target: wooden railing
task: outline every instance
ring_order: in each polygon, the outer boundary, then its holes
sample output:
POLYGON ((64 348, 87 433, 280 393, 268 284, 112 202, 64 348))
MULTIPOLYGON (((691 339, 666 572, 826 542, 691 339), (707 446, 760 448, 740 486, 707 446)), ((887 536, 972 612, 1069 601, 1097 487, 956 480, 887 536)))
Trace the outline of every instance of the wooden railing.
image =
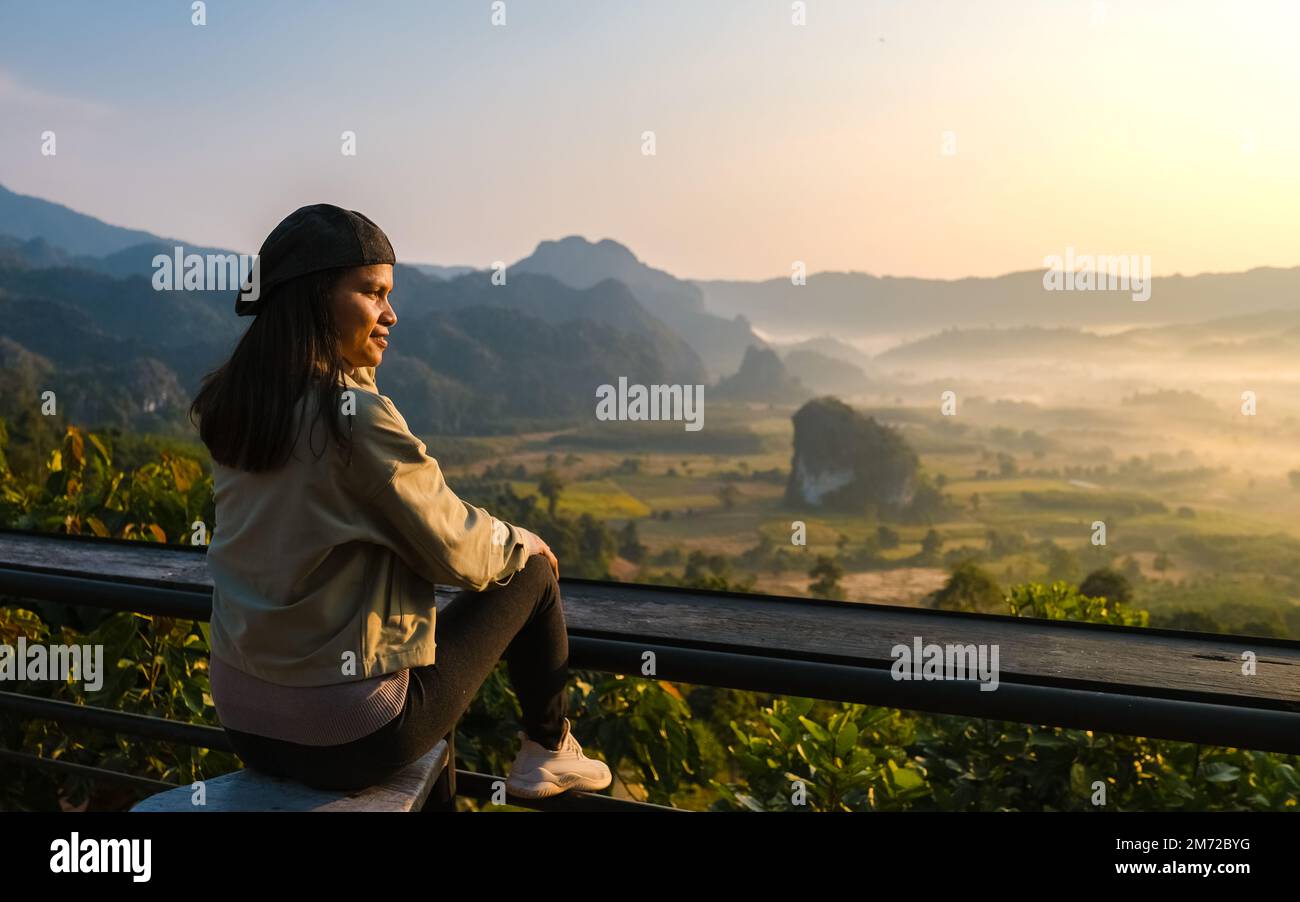
MULTIPOLYGON (((654 652, 655 678, 687 683, 1278 752, 1300 754, 1300 642, 1295 641, 963 613, 741 593, 701 591, 566 578, 561 583, 573 667, 642 677, 646 652, 654 652), (924 644, 999 647, 998 688, 988 692, 975 680, 899 680, 891 673, 896 645, 912 646, 918 636, 924 644), (1242 663, 1253 657, 1253 673, 1242 663)), ((204 620, 210 618, 212 586, 202 548, 0 530, 0 594, 204 620)), ((228 750, 222 730, 114 712, 87 711, 109 729, 149 728, 155 737, 228 750)), ((72 711, 33 707, 43 701, 0 691, 0 709, 37 717, 72 711)), ((469 795, 486 788, 494 777, 461 772, 456 779, 469 795)), ((559 806, 615 803, 604 796, 560 801, 559 806)), ((456 589, 439 586, 438 607, 449 602, 456 589)))

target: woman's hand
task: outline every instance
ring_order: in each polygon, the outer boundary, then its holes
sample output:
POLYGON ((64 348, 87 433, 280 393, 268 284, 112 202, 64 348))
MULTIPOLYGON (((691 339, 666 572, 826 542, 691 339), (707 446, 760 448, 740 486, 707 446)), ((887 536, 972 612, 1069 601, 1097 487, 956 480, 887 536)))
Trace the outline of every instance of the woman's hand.
POLYGON ((551 565, 557 579, 559 578, 558 560, 545 541, 535 533, 522 527, 516 526, 523 539, 528 555, 540 554, 544 555, 551 565))

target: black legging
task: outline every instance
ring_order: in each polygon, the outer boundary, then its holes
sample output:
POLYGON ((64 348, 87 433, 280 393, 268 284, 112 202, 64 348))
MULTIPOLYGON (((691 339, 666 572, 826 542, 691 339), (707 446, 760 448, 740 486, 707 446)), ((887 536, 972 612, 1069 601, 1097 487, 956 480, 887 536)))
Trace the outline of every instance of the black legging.
POLYGON ((506 586, 495 586, 482 592, 463 591, 437 614, 435 623, 436 663, 411 669, 405 704, 398 716, 377 731, 352 742, 331 746, 309 746, 227 729, 234 751, 248 767, 324 789, 353 790, 376 784, 425 754, 452 730, 500 659, 507 660, 510 680, 522 707, 524 729, 529 737, 553 749, 562 739, 567 708, 568 645, 559 587, 549 563, 543 555, 532 555, 506 586))

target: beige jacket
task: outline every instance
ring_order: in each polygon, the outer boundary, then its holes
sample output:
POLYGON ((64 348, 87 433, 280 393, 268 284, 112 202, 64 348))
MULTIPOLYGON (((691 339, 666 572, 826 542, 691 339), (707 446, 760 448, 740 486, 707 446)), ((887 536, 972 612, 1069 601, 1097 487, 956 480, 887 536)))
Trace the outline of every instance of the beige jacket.
POLYGON ((275 472, 251 473, 213 463, 216 522, 206 557, 214 585, 210 636, 212 653, 252 676, 285 686, 315 686, 349 682, 435 661, 435 582, 478 590, 505 583, 526 564, 527 552, 520 530, 461 500, 444 481, 443 472, 388 398, 378 393, 373 367, 364 367, 344 376, 355 397, 355 410, 340 421, 345 429, 351 421, 353 449, 350 467, 323 419, 316 420, 309 451, 302 431, 306 398, 300 400, 295 415, 297 442, 291 462, 275 472))

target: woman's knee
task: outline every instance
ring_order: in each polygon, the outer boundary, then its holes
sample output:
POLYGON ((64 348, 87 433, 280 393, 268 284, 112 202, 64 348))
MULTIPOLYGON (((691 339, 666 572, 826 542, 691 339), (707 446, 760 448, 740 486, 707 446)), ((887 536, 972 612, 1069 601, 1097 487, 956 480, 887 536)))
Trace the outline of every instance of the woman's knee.
POLYGON ((542 555, 531 555, 525 565, 515 578, 522 579, 523 589, 536 607, 543 608, 553 606, 562 608, 558 581, 548 559, 542 555))
POLYGON ((525 565, 521 570, 519 575, 525 577, 527 581, 543 586, 549 583, 559 586, 554 571, 549 561, 544 555, 534 554, 527 559, 525 565))

